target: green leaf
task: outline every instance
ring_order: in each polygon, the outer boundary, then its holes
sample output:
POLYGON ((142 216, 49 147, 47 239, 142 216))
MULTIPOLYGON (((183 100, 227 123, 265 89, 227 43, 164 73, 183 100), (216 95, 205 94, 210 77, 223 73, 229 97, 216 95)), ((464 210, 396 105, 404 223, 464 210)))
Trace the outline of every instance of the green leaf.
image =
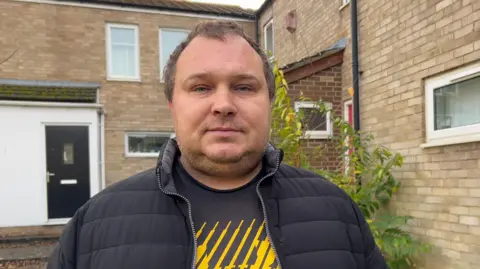
MULTIPOLYGON (((338 153, 338 167, 334 169, 313 165, 322 162, 324 151, 324 146, 315 146, 309 141, 303 139, 305 134, 302 128, 302 123, 306 120, 303 110, 296 111, 293 106, 294 101, 290 93, 283 72, 274 60, 273 65, 276 88, 276 98, 272 105, 272 123, 270 135, 276 146, 283 150, 285 163, 305 168, 321 175, 344 190, 359 207, 361 211, 367 219, 376 243, 385 257, 391 269, 407 269, 413 264, 414 257, 431 251, 432 246, 413 238, 405 228, 410 218, 409 216, 396 216, 389 213, 379 215, 381 206, 386 205, 400 188, 400 183, 395 177, 395 170, 402 167, 404 160, 402 155, 383 146, 375 144, 375 137, 370 133, 362 131, 356 132, 352 126, 336 113, 331 113, 331 119, 334 124, 335 135, 328 138, 326 142, 333 145, 338 153), (343 156, 349 151, 351 146, 355 149, 349 157, 349 168, 346 173, 343 164, 345 163, 343 156), (356 177, 360 178, 361 186, 355 185, 356 177)), ((319 112, 334 111, 326 106, 323 101, 313 100, 301 94, 294 100, 305 101, 310 100, 316 102, 316 108, 319 112)))

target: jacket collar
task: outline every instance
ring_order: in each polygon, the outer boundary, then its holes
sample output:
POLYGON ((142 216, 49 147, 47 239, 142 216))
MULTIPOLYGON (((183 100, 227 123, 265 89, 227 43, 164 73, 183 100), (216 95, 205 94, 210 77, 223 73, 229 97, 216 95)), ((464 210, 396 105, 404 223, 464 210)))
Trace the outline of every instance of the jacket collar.
MULTIPOLYGON (((160 188, 170 192, 176 192, 173 182, 173 178, 172 173, 175 161, 177 156, 179 152, 179 148, 177 142, 175 138, 171 138, 161 147, 157 161, 157 177, 159 182, 160 188)), ((265 163, 266 167, 266 171, 272 171, 277 168, 280 163, 283 159, 283 150, 275 148, 269 141, 265 149, 265 153, 264 157, 266 161, 265 163)))

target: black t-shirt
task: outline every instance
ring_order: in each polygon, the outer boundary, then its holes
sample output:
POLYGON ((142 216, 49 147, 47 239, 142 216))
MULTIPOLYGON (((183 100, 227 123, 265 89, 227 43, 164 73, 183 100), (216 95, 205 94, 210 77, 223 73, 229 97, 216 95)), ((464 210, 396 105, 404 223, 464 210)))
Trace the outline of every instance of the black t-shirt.
POLYGON ((265 172, 260 172, 251 182, 237 189, 225 191, 212 189, 202 184, 190 176, 183 167, 178 159, 175 164, 175 183, 179 192, 191 202, 193 219, 197 238, 197 269, 204 269, 232 269, 263 268, 273 269, 277 268, 274 252, 271 246, 265 230, 264 218, 260 200, 256 192, 256 185, 265 172))

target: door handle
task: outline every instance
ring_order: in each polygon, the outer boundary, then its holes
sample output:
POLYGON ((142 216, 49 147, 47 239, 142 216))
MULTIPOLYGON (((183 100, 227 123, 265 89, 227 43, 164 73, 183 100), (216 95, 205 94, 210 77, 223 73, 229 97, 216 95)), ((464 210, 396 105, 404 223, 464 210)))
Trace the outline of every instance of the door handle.
POLYGON ((55 174, 53 173, 51 173, 47 171, 46 175, 47 177, 47 183, 51 182, 50 181, 50 176, 55 176, 55 174))

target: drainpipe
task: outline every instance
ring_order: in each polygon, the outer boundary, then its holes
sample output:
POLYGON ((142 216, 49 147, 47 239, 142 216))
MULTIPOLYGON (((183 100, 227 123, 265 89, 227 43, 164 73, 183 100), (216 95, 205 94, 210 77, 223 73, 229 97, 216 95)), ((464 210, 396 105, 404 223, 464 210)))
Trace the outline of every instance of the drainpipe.
MULTIPOLYGON (((358 32, 357 9, 357 0, 351 0, 350 4, 351 6, 351 26, 352 60, 353 84, 354 93, 353 98, 353 107, 354 125, 354 129, 357 134, 360 129, 360 124, 359 93, 359 81, 358 44, 358 32)), ((361 189, 362 184, 360 175, 357 174, 356 176, 357 192, 361 189)))
POLYGON ((103 107, 98 109, 97 114, 98 112, 98 129, 97 127, 98 133, 98 160, 99 158, 98 167, 100 183, 99 186, 99 191, 103 190, 106 186, 106 182, 105 161, 105 112, 103 107))
POLYGON ((351 25, 352 59, 353 85, 354 94, 353 97, 353 104, 354 114, 353 112, 354 120, 354 128, 357 133, 360 129, 360 125, 359 96, 359 70, 358 65, 359 67, 358 60, 358 33, 357 10, 357 0, 351 0, 350 4, 351 6, 351 25))
POLYGON ((255 13, 255 17, 256 35, 256 42, 260 45, 261 32, 259 28, 260 26, 260 18, 262 14, 266 9, 268 7, 272 4, 273 4, 273 0, 265 0, 259 8, 255 13))

